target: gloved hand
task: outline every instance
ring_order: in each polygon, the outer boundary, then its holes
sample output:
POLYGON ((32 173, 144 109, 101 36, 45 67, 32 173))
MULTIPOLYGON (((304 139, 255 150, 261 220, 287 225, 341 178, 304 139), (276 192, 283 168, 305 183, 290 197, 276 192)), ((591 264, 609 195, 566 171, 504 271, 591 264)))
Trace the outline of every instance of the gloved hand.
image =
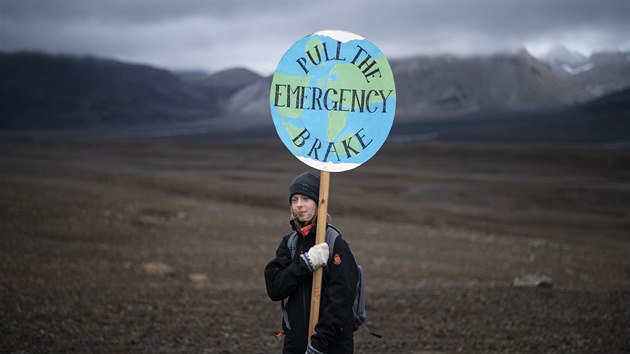
POLYGON ((306 354, 326 354, 326 353, 319 351, 311 346, 311 344, 308 344, 307 349, 305 353, 306 354))
POLYGON ((310 248, 308 252, 301 255, 301 257, 305 262, 309 270, 312 272, 321 267, 326 265, 327 261, 329 257, 329 249, 327 243, 321 243, 310 248))

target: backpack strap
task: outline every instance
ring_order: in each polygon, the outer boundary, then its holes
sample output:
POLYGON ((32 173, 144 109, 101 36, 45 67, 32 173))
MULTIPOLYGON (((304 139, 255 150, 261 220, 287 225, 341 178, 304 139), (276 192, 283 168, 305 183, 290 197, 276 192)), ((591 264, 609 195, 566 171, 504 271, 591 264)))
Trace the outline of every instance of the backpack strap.
POLYGON ((296 252, 297 244, 297 231, 293 231, 295 232, 291 233, 287 241, 287 245, 289 249, 291 252, 291 259, 293 260, 294 257, 296 252))
MULTIPOLYGON (((297 233, 298 232, 294 231, 289 236, 287 240, 287 246, 289 249, 291 253, 291 259, 292 261, 294 257, 296 252, 297 246, 297 233)), ((281 299, 281 306, 282 316, 286 327, 290 330, 291 328, 289 321, 287 309, 286 308, 285 299, 281 299)))
POLYGON ((327 228, 325 237, 325 241, 328 245, 329 251, 329 259, 333 260, 333 251, 336 239, 339 236, 341 236, 341 234, 335 227, 331 225, 327 225, 327 228))

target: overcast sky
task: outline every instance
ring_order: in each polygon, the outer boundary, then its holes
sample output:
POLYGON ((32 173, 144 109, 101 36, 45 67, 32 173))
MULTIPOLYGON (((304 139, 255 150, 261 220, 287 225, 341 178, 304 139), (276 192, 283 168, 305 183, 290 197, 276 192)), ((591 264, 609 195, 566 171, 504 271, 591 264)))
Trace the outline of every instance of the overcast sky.
POLYGON ((301 37, 324 29, 340 29, 356 33, 373 42, 389 59, 424 54, 445 54, 466 55, 511 51, 524 47, 539 57, 557 43, 587 55, 596 50, 630 50, 630 0, 566 0, 404 1, 336 1, 332 2, 302 1, 128 1, 0 0, 0 51, 35 50, 57 53, 89 54, 172 69, 199 69, 214 71, 242 65, 265 75, 272 74, 285 51, 301 37))

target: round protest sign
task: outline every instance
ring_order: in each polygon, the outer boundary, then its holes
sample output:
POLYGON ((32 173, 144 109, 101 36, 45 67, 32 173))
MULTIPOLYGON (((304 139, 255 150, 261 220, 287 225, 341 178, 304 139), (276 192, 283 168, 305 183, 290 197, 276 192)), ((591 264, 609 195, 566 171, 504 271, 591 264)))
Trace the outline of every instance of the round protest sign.
POLYGON ((370 159, 386 140, 394 120, 396 101, 394 78, 389 63, 381 51, 369 41, 355 34, 343 31, 320 31, 299 40, 284 54, 274 74, 270 91, 270 109, 277 132, 286 147, 299 159, 308 165, 319 170, 331 172, 341 172, 355 168, 370 159))

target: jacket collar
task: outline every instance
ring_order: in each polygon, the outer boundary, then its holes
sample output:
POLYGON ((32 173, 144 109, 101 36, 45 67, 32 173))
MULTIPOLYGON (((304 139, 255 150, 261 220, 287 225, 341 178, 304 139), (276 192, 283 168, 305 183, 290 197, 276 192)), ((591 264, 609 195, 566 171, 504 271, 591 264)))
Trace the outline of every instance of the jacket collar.
POLYGON ((297 232, 304 237, 308 236, 310 233, 314 233, 316 229, 316 225, 314 224, 310 224, 303 227, 299 226, 301 225, 293 219, 289 222, 293 230, 297 232))

